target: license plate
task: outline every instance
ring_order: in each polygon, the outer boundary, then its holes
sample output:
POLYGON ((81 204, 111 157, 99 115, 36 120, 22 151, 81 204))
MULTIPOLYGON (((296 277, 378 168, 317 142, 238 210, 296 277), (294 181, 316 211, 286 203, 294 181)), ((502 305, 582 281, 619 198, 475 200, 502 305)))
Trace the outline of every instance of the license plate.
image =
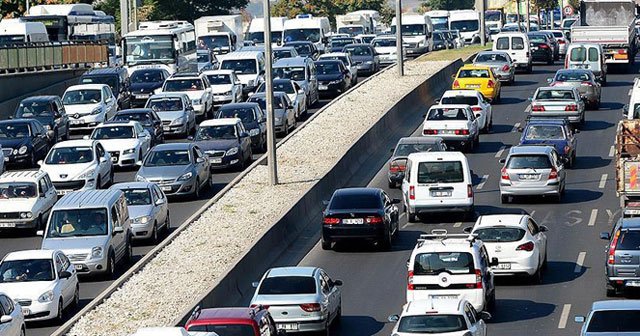
POLYGON ((298 330, 298 324, 296 323, 278 323, 277 326, 278 329, 291 330, 298 330))
POLYGON ((451 191, 432 191, 431 194, 434 197, 450 197, 451 195, 451 191))
POLYGON ((344 224, 363 224, 363 219, 361 218, 353 218, 351 219, 343 219, 342 222, 344 224))
POLYGON ((0 223, 0 228, 13 228, 17 225, 14 223, 0 223))
POLYGON ((519 177, 520 179, 527 180, 532 180, 536 179, 537 175, 533 174, 520 174, 519 177))
POLYGON ((26 316, 30 315, 31 313, 30 309, 28 308, 21 308, 22 312, 23 315, 26 316))
POLYGON ((77 264, 73 266, 76 268, 74 269, 78 270, 82 270, 83 267, 81 266, 83 265, 77 264))
POLYGON ((222 163, 222 159, 218 158, 210 158, 209 161, 210 163, 215 164, 220 164, 222 163))
POLYGON ((67 190, 56 190, 57 195, 64 195, 70 191, 67 190))
POLYGON ((324 85, 319 85, 318 88, 320 90, 328 90, 328 87, 324 85))
POLYGON ((640 281, 627 281, 625 284, 626 286, 631 287, 640 287, 640 281))
POLYGON ((431 298, 434 299, 457 299, 458 297, 458 295, 431 295, 431 298))
POLYGON ((509 270, 511 269, 511 264, 507 263, 499 263, 498 265, 498 269, 509 270))
POLYGON ((160 188, 164 191, 171 191, 171 187, 169 186, 164 186, 160 188))
POLYGON ((470 84, 465 86, 467 87, 465 88, 480 88, 480 85, 476 84, 470 84))
POLYGON ((150 97, 149 95, 135 95, 135 98, 140 99, 146 99, 150 97))
POLYGON ((71 119, 70 124, 75 125, 83 124, 84 123, 83 120, 72 120, 71 119))
POLYGON ((164 126, 163 129, 165 131, 170 131, 170 127, 166 126, 164 126))

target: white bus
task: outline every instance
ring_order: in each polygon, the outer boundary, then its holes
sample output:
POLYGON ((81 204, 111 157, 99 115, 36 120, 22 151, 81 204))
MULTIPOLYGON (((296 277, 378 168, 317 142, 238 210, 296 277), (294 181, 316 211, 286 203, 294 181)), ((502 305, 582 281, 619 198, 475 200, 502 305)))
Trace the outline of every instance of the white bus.
POLYGON ((139 29, 122 36, 122 47, 124 58, 124 65, 130 74, 137 69, 146 68, 162 68, 172 74, 179 71, 192 71, 197 69, 196 48, 196 39, 194 26, 186 21, 151 21, 139 23, 139 29))

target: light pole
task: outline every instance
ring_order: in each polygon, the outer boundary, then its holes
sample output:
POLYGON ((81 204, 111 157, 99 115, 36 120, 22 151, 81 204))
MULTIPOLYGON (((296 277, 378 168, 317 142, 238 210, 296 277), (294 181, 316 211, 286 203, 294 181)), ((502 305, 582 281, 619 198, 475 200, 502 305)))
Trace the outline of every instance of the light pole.
POLYGON ((269 170, 269 174, 271 185, 275 185, 278 184, 275 135, 274 122, 273 97, 272 66, 271 28, 270 21, 270 0, 263 0, 264 24, 265 63, 265 86, 267 118, 267 159, 269 170))
POLYGON ((480 39, 481 45, 485 46, 486 44, 486 28, 485 15, 486 7, 485 0, 479 0, 480 4, 480 26, 480 39))
POLYGON ((403 53, 402 30, 402 5, 401 0, 396 0, 396 38, 397 60, 398 76, 404 76, 404 64, 403 53))
POLYGON ((121 36, 123 36, 129 32, 129 5, 128 0, 120 0, 120 4, 121 24, 121 36))

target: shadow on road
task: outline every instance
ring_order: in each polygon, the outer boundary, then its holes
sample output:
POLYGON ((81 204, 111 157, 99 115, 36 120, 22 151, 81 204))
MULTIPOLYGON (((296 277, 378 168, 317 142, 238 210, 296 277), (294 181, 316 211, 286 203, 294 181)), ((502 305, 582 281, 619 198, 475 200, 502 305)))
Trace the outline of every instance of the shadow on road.
POLYGON ((506 299, 496 299, 496 309, 492 314, 492 319, 488 322, 492 324, 521 321, 542 318, 551 315, 554 311, 556 307, 554 304, 535 302, 530 300, 506 299))

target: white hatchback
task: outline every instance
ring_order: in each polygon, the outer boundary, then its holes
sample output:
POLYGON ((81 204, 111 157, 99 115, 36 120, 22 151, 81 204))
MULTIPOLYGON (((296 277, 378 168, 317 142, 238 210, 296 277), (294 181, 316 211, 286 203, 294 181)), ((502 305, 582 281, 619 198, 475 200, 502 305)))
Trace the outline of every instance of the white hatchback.
POLYGON ((75 130, 82 131, 91 130, 99 124, 111 118, 117 112, 117 101, 109 85, 103 84, 84 84, 80 85, 75 85, 68 88, 63 95, 62 100, 66 112, 69 117, 69 126, 71 130, 75 130))
POLYGON ((475 116, 478 122, 478 126, 480 130, 486 133, 490 132, 493 123, 492 116, 492 107, 490 102, 485 98, 483 94, 476 90, 446 90, 441 99, 436 102, 440 104, 452 105, 461 104, 469 105, 475 116))
MULTIPOLYGON (((110 154, 112 163, 121 167, 131 167, 142 161, 150 149, 152 139, 150 134, 142 126, 138 121, 109 121, 96 127, 92 133, 90 139, 99 141, 106 151, 110 154)), ((88 136, 84 139, 89 139, 88 136)))
POLYGON ((402 315, 393 315, 389 316, 389 322, 397 322, 391 335, 402 336, 432 336, 436 335, 459 336, 487 336, 487 329, 485 321, 490 319, 491 315, 486 312, 478 312, 467 300, 447 299, 428 299, 412 301, 404 305, 402 311, 402 315))

